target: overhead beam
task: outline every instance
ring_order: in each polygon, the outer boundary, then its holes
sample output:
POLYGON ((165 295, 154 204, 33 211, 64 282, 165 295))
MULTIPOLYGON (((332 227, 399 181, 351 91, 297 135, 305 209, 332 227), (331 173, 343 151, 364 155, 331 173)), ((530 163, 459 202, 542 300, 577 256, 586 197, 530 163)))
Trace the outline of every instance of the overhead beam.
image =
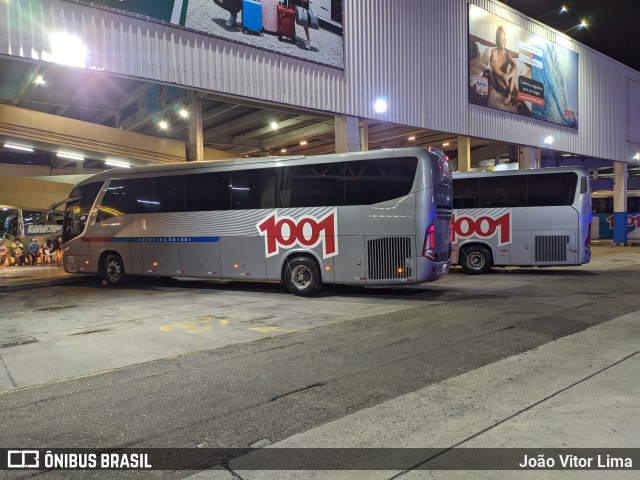
POLYGON ((271 148, 277 147, 292 141, 302 139, 316 135, 320 135, 332 132, 336 129, 335 128, 333 121, 326 121, 300 129, 295 130, 279 135, 275 135, 262 140, 261 145, 263 149, 267 150, 271 148))
POLYGON ((278 130, 282 130, 301 123, 316 120, 318 119, 315 117, 303 115, 288 119, 279 121, 277 121, 278 129, 275 130, 269 125, 251 131, 243 134, 237 135, 232 137, 232 142, 242 143, 248 139, 271 133, 278 130))
MULTIPOLYGON (((90 78, 84 81, 81 87, 74 92, 71 98, 71 104, 74 104, 84 95, 97 83, 99 79, 96 75, 92 75, 90 78)), ((54 113, 56 115, 63 115, 67 109, 72 108, 68 105, 64 105, 59 107, 54 113)))

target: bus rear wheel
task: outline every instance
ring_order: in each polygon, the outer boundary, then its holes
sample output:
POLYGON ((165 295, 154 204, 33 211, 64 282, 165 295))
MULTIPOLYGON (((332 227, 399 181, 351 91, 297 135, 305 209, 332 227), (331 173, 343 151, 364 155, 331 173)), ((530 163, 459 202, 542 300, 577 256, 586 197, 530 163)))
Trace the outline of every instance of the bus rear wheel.
POLYGON ((283 277, 283 282, 290 293, 299 296, 308 297, 313 295, 322 289, 322 284, 320 271, 316 262, 312 259, 308 257, 296 257, 291 260, 287 260, 283 277))
POLYGON ((468 274, 481 274, 486 273, 491 269, 492 263, 491 253, 485 248, 481 246, 471 246, 463 249, 461 253, 460 263, 464 272, 468 274))
POLYGON ((105 257, 102 270, 103 278, 108 284, 114 285, 123 284, 126 280, 126 276, 122 259, 118 254, 109 254, 105 257))

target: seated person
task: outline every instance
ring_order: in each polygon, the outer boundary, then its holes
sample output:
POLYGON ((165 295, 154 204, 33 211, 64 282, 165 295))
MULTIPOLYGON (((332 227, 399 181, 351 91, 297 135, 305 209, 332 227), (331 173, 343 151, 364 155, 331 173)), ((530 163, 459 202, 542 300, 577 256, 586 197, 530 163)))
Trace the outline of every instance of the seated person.
POLYGON ((4 267, 6 262, 6 260, 8 257, 9 250, 8 249, 3 243, 1 246, 0 244, 0 268, 4 267))
POLYGON ((491 51, 490 64, 492 71, 493 88, 506 98, 503 104, 507 105, 516 101, 518 90, 518 78, 519 74, 516 64, 511 56, 510 52, 506 49, 506 34, 504 29, 501 25, 496 32, 496 45, 498 46, 491 51))
POLYGON ((40 247, 38 244, 36 239, 32 239, 31 243, 28 246, 28 252, 31 265, 37 265, 37 260, 40 254, 40 247))
POLYGON ((15 237, 14 242, 12 243, 10 248, 12 256, 14 257, 16 265, 21 266, 26 265, 24 251, 24 247, 19 237, 15 237))

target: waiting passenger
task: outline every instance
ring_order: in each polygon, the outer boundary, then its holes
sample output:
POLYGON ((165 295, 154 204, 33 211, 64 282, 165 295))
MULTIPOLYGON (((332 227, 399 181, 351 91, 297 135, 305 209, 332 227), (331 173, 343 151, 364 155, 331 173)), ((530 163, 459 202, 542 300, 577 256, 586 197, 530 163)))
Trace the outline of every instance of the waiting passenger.
POLYGON ((14 241, 11 245, 10 249, 12 255, 15 260, 16 265, 21 266, 25 265, 24 247, 19 237, 15 237, 14 241))
POLYGON ((51 252, 52 256, 55 253, 57 266, 61 267, 60 260, 62 256, 62 241, 61 237, 59 237, 54 240, 51 252))
POLYGON ((36 239, 32 239, 31 243, 28 246, 28 252, 31 265, 36 266, 37 264, 38 257, 40 256, 40 247, 38 244, 36 239))
POLYGON ((42 248, 42 253, 43 259, 42 266, 45 266, 46 263, 52 263, 52 253, 51 251, 53 247, 51 239, 47 239, 44 244, 42 248))
POLYGON ((9 250, 8 249, 4 244, 0 244, 0 268, 2 268, 5 266, 6 260, 8 257, 9 250))

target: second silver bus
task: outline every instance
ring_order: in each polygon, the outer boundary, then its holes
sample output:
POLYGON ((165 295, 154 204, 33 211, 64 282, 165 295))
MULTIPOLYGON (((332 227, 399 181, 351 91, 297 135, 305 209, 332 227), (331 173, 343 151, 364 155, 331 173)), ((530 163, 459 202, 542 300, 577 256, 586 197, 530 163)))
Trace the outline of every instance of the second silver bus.
POLYGON ((591 254, 590 245, 591 203, 590 180, 587 169, 576 167, 557 167, 537 169, 454 174, 454 216, 452 221, 453 263, 460 264, 466 273, 475 274, 488 272, 492 266, 542 266, 579 265, 589 263, 591 254))

